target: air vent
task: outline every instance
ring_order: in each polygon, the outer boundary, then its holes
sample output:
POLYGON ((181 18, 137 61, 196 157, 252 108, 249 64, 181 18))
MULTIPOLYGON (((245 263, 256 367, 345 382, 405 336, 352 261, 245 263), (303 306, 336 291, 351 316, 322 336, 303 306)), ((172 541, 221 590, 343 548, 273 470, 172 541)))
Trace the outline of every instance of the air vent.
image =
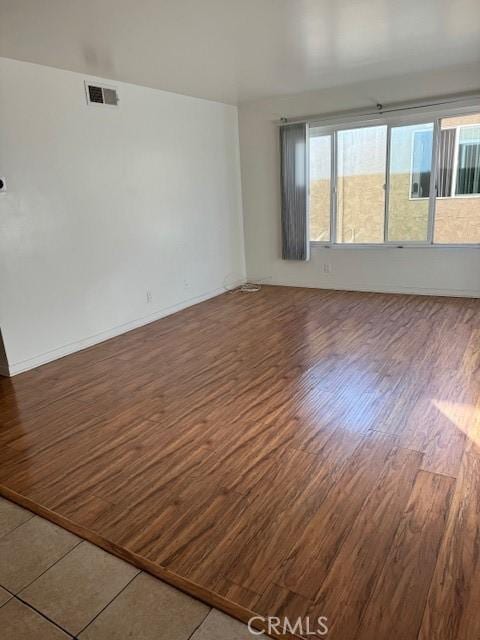
POLYGON ((90 84, 85 81, 86 95, 88 104, 94 104, 110 106, 117 106, 119 102, 116 88, 90 84))

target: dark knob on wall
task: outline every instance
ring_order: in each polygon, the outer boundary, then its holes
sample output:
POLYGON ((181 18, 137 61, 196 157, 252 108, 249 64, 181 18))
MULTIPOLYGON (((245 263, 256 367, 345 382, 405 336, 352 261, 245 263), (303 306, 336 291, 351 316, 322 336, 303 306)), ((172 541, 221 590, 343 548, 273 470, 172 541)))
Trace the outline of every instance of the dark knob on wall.
POLYGON ((0 191, 2 191, 6 190, 6 183, 4 178, 0 177, 0 191))

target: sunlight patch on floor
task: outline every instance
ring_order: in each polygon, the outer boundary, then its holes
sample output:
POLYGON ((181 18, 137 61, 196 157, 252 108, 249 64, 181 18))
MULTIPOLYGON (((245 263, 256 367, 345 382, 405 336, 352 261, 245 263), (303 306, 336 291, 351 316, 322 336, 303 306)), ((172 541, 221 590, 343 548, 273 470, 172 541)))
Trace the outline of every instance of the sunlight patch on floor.
POLYGON ((480 445, 480 407, 469 403, 462 403, 445 401, 433 399, 432 404, 459 429, 467 435, 475 444, 480 445))

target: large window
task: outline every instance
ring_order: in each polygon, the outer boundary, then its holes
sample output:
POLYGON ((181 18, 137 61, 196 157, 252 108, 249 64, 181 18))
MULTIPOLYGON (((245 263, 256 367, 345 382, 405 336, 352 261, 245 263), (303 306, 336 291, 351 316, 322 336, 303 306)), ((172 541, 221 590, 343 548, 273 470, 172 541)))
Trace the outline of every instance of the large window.
POLYGON ((480 244, 480 113, 403 124, 387 123, 373 126, 342 127, 310 127, 310 241, 340 244, 480 244))

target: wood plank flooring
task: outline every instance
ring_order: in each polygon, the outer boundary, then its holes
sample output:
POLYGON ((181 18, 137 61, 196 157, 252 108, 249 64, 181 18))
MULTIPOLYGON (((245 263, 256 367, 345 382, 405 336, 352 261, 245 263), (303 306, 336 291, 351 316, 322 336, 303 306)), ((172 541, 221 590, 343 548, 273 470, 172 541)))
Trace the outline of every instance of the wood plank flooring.
POLYGON ((328 618, 328 640, 471 640, 480 636, 480 300, 264 287, 255 295, 232 292, 14 378, 0 380, 0 492, 216 606, 246 621, 250 615, 328 618))

